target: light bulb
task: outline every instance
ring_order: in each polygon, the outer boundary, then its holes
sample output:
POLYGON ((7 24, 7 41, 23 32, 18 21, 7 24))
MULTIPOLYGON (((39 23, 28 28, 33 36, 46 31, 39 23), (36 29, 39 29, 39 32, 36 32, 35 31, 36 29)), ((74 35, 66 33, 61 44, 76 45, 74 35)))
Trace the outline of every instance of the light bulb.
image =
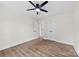
POLYGON ((39 12, 41 10, 37 8, 36 11, 39 12))

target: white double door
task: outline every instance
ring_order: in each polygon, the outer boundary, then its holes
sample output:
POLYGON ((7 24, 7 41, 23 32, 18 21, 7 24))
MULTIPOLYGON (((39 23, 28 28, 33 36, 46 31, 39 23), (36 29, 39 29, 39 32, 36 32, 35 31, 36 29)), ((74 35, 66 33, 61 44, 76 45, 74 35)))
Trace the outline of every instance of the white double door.
POLYGON ((46 38, 47 39, 51 39, 56 38, 56 25, 55 21, 51 20, 42 20, 44 21, 40 21, 40 28, 41 32, 40 30, 41 33, 40 33, 42 37, 46 38))
POLYGON ((39 21, 35 21, 34 24, 34 29, 38 35, 44 38, 49 39, 55 39, 56 37, 56 24, 55 20, 37 20, 39 21))

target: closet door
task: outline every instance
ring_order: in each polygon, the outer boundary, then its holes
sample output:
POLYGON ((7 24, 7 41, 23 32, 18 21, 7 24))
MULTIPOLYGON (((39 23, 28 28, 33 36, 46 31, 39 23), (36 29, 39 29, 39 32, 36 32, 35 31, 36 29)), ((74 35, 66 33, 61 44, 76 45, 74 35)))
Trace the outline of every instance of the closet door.
POLYGON ((55 20, 51 19, 47 20, 43 20, 40 24, 41 24, 41 32, 43 37, 47 39, 55 39, 56 37, 56 24, 55 20))

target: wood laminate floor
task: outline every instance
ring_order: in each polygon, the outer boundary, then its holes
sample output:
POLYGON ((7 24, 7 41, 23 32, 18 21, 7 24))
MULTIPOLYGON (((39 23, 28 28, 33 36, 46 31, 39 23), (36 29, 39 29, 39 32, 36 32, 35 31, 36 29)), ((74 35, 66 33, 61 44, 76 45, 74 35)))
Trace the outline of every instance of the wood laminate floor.
POLYGON ((54 41, 46 40, 38 38, 39 39, 37 39, 24 43, 11 48, 6 49, 2 51, 0 51, 0 57, 77 57, 77 55, 74 49, 71 45, 68 45, 60 43, 54 41))

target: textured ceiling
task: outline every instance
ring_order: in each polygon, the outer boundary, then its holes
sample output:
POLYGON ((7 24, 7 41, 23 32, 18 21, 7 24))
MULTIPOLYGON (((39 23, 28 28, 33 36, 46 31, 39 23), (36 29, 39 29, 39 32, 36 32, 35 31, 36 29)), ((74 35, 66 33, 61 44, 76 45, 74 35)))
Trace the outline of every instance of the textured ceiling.
MULTIPOLYGON (((69 13, 70 14, 74 12, 75 6, 78 2, 79 4, 79 2, 69 1, 49 1, 48 4, 46 4, 43 8, 49 11, 47 12, 49 13, 41 12, 41 10, 38 16, 37 16, 35 12, 36 11, 32 11, 26 12, 32 14, 34 17, 43 18, 41 19, 54 16, 60 14, 65 14, 69 13)), ((32 8, 33 6, 29 3, 27 1, 28 7, 26 8, 32 8)), ((39 4, 43 3, 43 1, 38 1, 40 2, 34 1, 32 2, 36 3, 40 3, 39 4)))
MULTIPOLYGON (((47 12, 49 13, 42 12, 40 11, 39 15, 36 15, 35 11, 26 11, 27 9, 32 8, 34 7, 27 1, 16 1, 12 2, 11 0, 11 2, 7 1, 8 2, 0 2, 0 4, 2 4, 7 8, 8 7, 12 8, 18 12, 16 13, 24 14, 29 17, 31 17, 39 19, 48 18, 46 17, 54 16, 59 14, 72 13, 73 13, 75 6, 78 2, 70 1, 49 1, 48 4, 46 4, 43 8, 49 11, 47 12)), ((33 1, 35 4, 38 3, 40 4, 44 2, 45 1, 33 1)))

